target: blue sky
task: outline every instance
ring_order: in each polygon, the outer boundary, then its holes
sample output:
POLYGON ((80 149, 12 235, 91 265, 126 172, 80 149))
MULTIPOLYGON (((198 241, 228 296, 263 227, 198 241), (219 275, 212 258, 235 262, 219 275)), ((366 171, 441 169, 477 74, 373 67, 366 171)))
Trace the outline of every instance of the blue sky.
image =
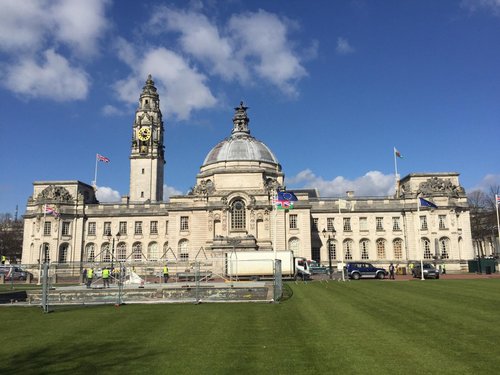
POLYGON ((231 133, 234 108, 242 99, 249 108, 251 134, 268 145, 282 164, 288 188, 318 187, 322 196, 337 196, 354 189, 358 195, 388 195, 393 188, 394 174, 393 146, 405 156, 397 161, 400 175, 416 172, 459 172, 462 185, 469 190, 500 184, 497 142, 500 136, 500 0, 429 1, 207 1, 0 1, 0 123, 1 137, 0 212, 14 212, 17 204, 22 215, 34 181, 59 180, 78 180, 89 183, 93 180, 96 152, 111 158, 111 163, 98 165, 98 198, 108 202, 128 193, 131 128, 140 91, 148 73, 152 74, 159 90, 166 131, 165 193, 169 194, 186 193, 192 185, 206 155, 214 145, 231 133))

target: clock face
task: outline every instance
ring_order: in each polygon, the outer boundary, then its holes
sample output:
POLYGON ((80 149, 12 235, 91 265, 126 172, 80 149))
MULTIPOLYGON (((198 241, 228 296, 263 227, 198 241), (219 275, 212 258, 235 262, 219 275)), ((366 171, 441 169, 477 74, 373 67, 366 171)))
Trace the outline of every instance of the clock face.
POLYGON ((137 133, 138 138, 142 141, 146 141, 150 139, 151 135, 151 129, 146 127, 142 127, 144 128, 140 128, 137 133))

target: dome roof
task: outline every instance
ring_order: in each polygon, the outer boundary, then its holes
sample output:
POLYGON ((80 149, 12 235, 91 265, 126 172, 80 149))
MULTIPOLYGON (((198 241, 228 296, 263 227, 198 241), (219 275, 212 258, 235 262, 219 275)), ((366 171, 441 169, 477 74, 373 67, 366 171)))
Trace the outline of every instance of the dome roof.
POLYGON ((248 126, 249 119, 246 113, 248 107, 244 107, 242 101, 239 107, 235 108, 236 112, 233 121, 234 125, 231 136, 218 143, 207 155, 204 161, 203 166, 219 162, 232 161, 261 161, 278 165, 279 163, 277 159, 269 148, 262 142, 251 136, 248 126))

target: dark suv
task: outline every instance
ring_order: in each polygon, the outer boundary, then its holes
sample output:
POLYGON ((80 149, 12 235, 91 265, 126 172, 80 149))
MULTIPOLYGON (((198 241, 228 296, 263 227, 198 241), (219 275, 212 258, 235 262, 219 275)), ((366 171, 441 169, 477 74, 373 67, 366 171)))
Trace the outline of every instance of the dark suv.
POLYGON ((363 262, 349 262, 346 266, 347 273, 349 277, 355 280, 362 278, 371 278, 384 279, 388 274, 386 270, 382 268, 375 267, 371 263, 363 262))

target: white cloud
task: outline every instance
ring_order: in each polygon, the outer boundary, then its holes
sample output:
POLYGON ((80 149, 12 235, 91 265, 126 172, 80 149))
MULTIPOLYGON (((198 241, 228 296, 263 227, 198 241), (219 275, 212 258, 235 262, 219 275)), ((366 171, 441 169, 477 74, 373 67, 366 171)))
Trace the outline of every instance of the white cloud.
POLYGON ((116 83, 115 88, 122 100, 132 103, 137 102, 142 85, 148 74, 152 74, 156 86, 162 94, 163 106, 167 105, 167 112, 176 115, 180 120, 188 119, 192 110, 212 107, 218 102, 206 84, 206 77, 190 66, 181 56, 170 50, 163 48, 154 48, 142 54, 132 54, 130 50, 121 56, 134 72, 129 77, 116 83), (133 55, 140 55, 140 59, 130 61, 126 60, 133 55))
POLYGON ((109 202, 119 202, 121 199, 120 193, 117 191, 109 187, 108 187, 101 186, 97 188, 96 195, 97 199, 102 203, 109 202))
POLYGON ((229 33, 234 36, 235 42, 239 47, 237 54, 243 58, 248 59, 247 64, 253 68, 259 76, 278 86, 281 90, 289 95, 294 96, 298 94, 295 84, 301 78, 308 74, 301 64, 298 56, 294 52, 287 37, 288 30, 287 25, 275 15, 262 10, 255 13, 248 13, 232 16, 229 22, 229 33))
POLYGON ((149 26, 149 31, 153 33, 168 32, 179 33, 178 43, 183 53, 187 54, 199 64, 208 70, 209 74, 219 76, 226 80, 236 80, 243 84, 255 83, 259 79, 272 84, 290 96, 296 96, 298 92, 296 85, 297 81, 308 74, 301 63, 301 59, 312 59, 316 54, 317 44, 313 43, 311 47, 302 51, 304 56, 300 57, 292 48, 293 43, 289 38, 290 30, 296 26, 291 21, 280 18, 274 14, 262 10, 233 15, 225 25, 218 25, 200 12, 200 7, 186 11, 160 6, 152 17, 149 26))
POLYGON ((202 63, 208 67, 212 74, 216 74, 226 79, 238 78, 243 80, 247 80, 248 74, 247 69, 242 62, 235 59, 232 43, 229 38, 221 36, 216 25, 212 24, 204 14, 187 11, 178 11, 170 8, 162 7, 156 12, 151 21, 151 25, 155 28, 159 28, 172 31, 181 32, 180 43, 184 51, 194 56, 202 63))
POLYGON ((493 188, 500 186, 500 174, 488 174, 484 176, 482 180, 473 187, 466 190, 469 191, 480 190, 486 192, 488 192, 493 188))
POLYGON ((490 11, 496 16, 500 16, 500 0, 462 0, 461 5, 463 8, 467 9, 472 12, 479 11, 479 10, 490 11))
POLYGON ((34 52, 53 47, 58 43, 62 43, 72 48, 73 52, 80 54, 92 54, 96 52, 98 38, 101 38, 109 23, 105 16, 105 10, 108 0, 88 0, 84 1, 74 0, 61 0, 55 1, 43 0, 35 1, 3 0, 2 5, 2 11, 0 15, 0 50, 34 52))
POLYGON ((395 179, 393 174, 386 175, 379 171, 369 171, 364 175, 353 180, 347 179, 341 176, 339 176, 329 181, 324 179, 320 176, 316 176, 309 168, 300 172, 294 177, 287 179, 287 183, 288 187, 294 186, 298 188, 318 188, 320 195, 325 197, 334 196, 345 195, 346 191, 354 191, 356 196, 386 196, 394 194, 395 186, 395 179))
POLYGON ((107 28, 109 23, 105 16, 105 8, 109 1, 107 0, 62 0, 53 2, 49 11, 55 22, 55 38, 59 41, 66 43, 72 47, 74 51, 80 54, 92 54, 96 52, 97 48, 97 42, 107 28))
POLYGON ((172 196, 178 195, 182 195, 182 192, 173 187, 172 187, 165 184, 163 186, 163 200, 165 201, 169 201, 169 198, 172 196))
POLYGON ((344 55, 352 53, 355 51, 353 47, 351 47, 347 39, 340 37, 337 38, 337 43, 336 52, 339 54, 344 55))
POLYGON ((33 59, 26 58, 15 64, 10 66, 6 69, 5 86, 13 92, 31 97, 40 97, 60 101, 84 99, 87 95, 90 83, 88 76, 85 71, 79 68, 71 67, 67 59, 54 51, 54 50, 50 49, 44 52, 44 58, 42 63, 39 63, 33 59))
POLYGON ((112 105, 106 104, 101 110, 102 114, 109 117, 125 115, 130 113, 127 111, 122 110, 112 105))
POLYGON ((78 59, 87 59, 97 53, 99 40, 103 35, 109 24, 105 16, 105 9, 110 0, 59 0, 55 1, 45 0, 34 1, 30 0, 20 1, 4 0, 1 5, 2 9, 0 16, 0 51, 7 52, 8 61, 3 62, 1 67, 4 73, 2 77, 3 86, 16 93, 26 95, 33 98, 43 98, 64 101, 82 99, 87 96, 90 82, 87 74, 78 63, 78 59), (70 52, 63 56, 62 51, 66 49, 70 52), (73 55, 74 62, 68 55, 73 55))

